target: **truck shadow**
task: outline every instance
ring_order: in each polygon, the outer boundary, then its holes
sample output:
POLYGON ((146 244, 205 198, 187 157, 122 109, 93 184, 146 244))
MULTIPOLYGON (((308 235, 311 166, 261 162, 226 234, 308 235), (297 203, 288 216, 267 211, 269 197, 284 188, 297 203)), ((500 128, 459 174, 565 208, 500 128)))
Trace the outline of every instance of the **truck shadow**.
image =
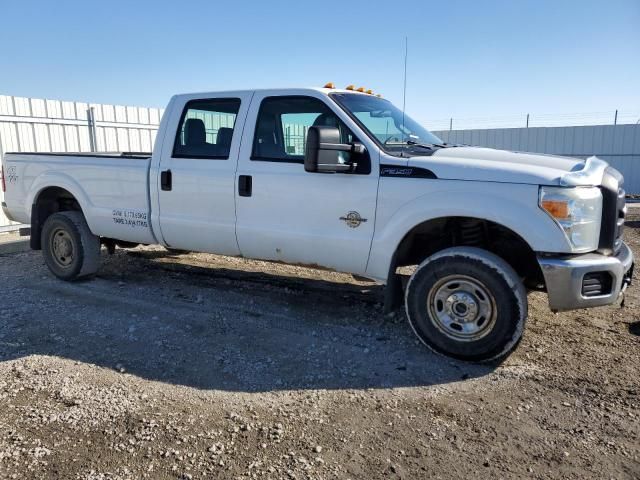
MULTIPOLYGON (((401 311, 390 318, 382 315, 382 288, 373 284, 341 283, 231 268, 211 268, 183 263, 164 253, 137 251, 104 258, 103 268, 96 279, 67 284, 51 277, 35 252, 13 257, 26 264, 14 266, 32 275, 8 275, 12 293, 0 310, 0 362, 32 355, 56 356, 118 370, 146 379, 197 388, 245 392, 311 389, 358 389, 411 387, 444 384, 486 375, 496 367, 467 364, 436 355, 417 341, 401 311)), ((3 278, 9 265, 0 267, 3 278)))

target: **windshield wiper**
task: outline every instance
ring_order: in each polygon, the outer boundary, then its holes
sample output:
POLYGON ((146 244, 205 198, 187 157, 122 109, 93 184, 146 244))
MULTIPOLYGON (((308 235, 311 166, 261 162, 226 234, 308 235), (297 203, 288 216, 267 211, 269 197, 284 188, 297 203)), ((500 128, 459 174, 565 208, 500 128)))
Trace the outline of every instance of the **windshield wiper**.
POLYGON ((414 146, 423 148, 431 150, 438 148, 444 148, 447 146, 443 144, 427 143, 422 143, 411 140, 407 140, 402 142, 389 142, 384 145, 401 145, 414 146))
POLYGON ((408 146, 406 145, 414 146, 414 145, 422 147, 432 149, 431 145, 427 144, 423 144, 411 141, 399 141, 397 142, 384 142, 385 147, 386 146, 408 146))
POLYGON ((415 146, 432 150, 435 148, 433 147, 439 148, 443 146, 436 144, 427 144, 418 142, 411 140, 407 140, 405 143, 410 146, 415 146))

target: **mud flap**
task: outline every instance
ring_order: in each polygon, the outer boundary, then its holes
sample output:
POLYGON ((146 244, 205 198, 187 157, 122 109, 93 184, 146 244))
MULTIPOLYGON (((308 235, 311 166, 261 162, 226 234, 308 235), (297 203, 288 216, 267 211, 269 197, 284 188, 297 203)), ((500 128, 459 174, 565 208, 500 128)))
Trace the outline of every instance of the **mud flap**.
POLYGON ((383 314, 386 315, 402 307, 404 299, 404 293, 401 278, 395 271, 395 266, 390 271, 384 293, 384 297, 383 314))

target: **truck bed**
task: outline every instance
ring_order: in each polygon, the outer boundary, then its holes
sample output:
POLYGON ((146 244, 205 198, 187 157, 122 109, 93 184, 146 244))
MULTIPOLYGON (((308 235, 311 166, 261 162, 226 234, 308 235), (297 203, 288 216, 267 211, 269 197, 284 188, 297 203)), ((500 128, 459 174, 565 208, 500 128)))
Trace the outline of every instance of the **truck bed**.
POLYGON ((81 206, 90 229, 95 235, 140 243, 155 243, 150 220, 149 175, 151 155, 145 153, 128 152, 124 153, 6 153, 3 160, 6 188, 5 197, 6 211, 13 220, 23 223, 30 223, 31 207, 49 185, 57 185, 71 193, 81 206))

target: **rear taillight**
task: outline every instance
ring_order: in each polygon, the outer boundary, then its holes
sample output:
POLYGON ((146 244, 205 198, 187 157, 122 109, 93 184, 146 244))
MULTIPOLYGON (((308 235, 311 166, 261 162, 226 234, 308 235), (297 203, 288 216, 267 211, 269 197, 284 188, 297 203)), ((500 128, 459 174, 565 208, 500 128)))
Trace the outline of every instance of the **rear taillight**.
POLYGON ((3 164, 0 168, 0 175, 2 186, 2 191, 5 192, 6 192, 6 187, 4 171, 4 167, 3 164))

